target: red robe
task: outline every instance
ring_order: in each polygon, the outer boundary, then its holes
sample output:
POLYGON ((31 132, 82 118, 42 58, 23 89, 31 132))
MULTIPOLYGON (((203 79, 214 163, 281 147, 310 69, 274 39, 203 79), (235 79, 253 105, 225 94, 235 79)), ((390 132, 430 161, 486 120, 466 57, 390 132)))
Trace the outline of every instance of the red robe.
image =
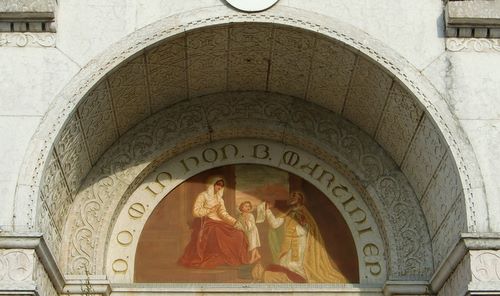
POLYGON ((248 244, 243 231, 237 229, 230 225, 221 221, 216 221, 206 217, 194 219, 194 226, 190 242, 186 247, 184 253, 178 261, 182 266, 193 268, 212 268, 223 265, 236 266, 249 263, 250 259, 248 251, 248 244))

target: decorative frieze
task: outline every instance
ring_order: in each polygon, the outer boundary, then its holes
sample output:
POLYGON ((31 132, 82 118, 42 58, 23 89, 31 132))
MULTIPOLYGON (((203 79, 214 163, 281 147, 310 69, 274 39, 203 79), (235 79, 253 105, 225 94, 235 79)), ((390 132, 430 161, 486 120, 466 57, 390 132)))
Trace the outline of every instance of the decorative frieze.
POLYGON ((0 46, 11 47, 55 47, 56 43, 56 35, 53 33, 38 33, 24 32, 6 33, 0 32, 0 46))
MULTIPOLYGON (((448 38, 446 41, 446 46, 447 50, 454 52, 500 52, 500 39, 496 38, 448 38)), ((500 34, 496 37, 500 37, 500 34)))
POLYGON ((13 283, 16 282, 24 282, 31 281, 34 268, 34 250, 12 249, 7 250, 0 250, 0 281, 4 283, 9 282, 13 283))

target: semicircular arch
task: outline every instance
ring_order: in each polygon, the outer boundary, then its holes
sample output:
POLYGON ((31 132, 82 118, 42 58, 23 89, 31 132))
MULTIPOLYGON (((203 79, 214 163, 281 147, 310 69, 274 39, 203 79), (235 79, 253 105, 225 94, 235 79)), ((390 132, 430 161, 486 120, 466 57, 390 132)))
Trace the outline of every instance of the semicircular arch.
MULTIPOLYGON (((360 192, 361 197, 380 232, 386 253, 388 279, 429 279, 433 269, 430 235, 427 230, 425 218, 414 192, 404 175, 390 157, 366 134, 339 116, 314 104, 293 97, 265 92, 235 92, 209 95, 177 103, 142 122, 123 136, 103 156, 92 169, 76 197, 69 215, 63 239, 64 245, 60 264, 68 274, 80 274, 87 269, 94 273, 104 273, 107 247, 116 218, 133 193, 144 180, 165 161, 196 147, 202 149, 222 140, 237 141, 242 138, 266 141, 275 141, 284 147, 289 146, 304 150, 318 158, 318 163, 307 162, 296 165, 303 170, 302 175, 312 180, 322 175, 324 180, 315 182, 321 185, 328 184, 327 175, 320 172, 320 161, 334 168, 360 192), (218 112, 225 109, 231 112, 218 112)), ((185 167, 203 165, 209 167, 213 164, 187 157, 182 163, 185 167)), ((279 162, 281 157, 272 157, 279 162)))
MULTIPOLYGON (((386 113, 388 117, 378 114, 379 119, 388 118, 385 125, 397 128, 386 130, 385 136, 372 128, 372 122, 363 122, 363 114, 355 110, 367 110, 373 106, 385 110, 392 106, 388 100, 367 106, 342 104, 342 114, 366 131, 385 148, 401 168, 420 200, 421 206, 431 211, 425 212, 427 224, 430 229, 434 250, 433 257, 437 266, 443 259, 453 241, 458 240, 458 232, 481 230, 488 226, 477 224, 475 214, 482 212, 485 207, 484 200, 472 200, 473 189, 482 186, 475 159, 469 144, 443 99, 423 76, 399 55, 364 33, 346 24, 340 23, 328 17, 300 12, 284 7, 277 7, 271 11, 251 14, 232 12, 222 16, 219 7, 202 9, 203 18, 192 12, 170 17, 137 31, 118 43, 86 66, 57 97, 40 125, 31 143, 20 174, 16 199, 38 201, 37 216, 27 217, 28 226, 39 228, 44 231, 53 252, 58 255, 62 232, 62 226, 67 216, 67 210, 75 197, 83 180, 105 150, 130 128, 152 113, 152 103, 144 110, 134 110, 131 117, 127 112, 131 109, 126 104, 118 113, 135 120, 119 122, 116 118, 116 110, 105 100, 89 100, 89 98, 106 98, 113 89, 113 83, 123 84, 125 88, 117 90, 126 93, 127 77, 119 74, 149 70, 136 61, 147 58, 143 53, 150 52, 163 41, 173 41, 175 36, 185 36, 186 32, 193 29, 240 22, 245 23, 257 22, 278 27, 286 26, 304 31, 310 36, 319 36, 333 41, 349 52, 357 54, 356 58, 366 64, 364 70, 372 68, 378 81, 386 80, 389 85, 380 96, 408 103, 397 105, 393 111, 406 106, 415 107, 418 114, 416 124, 411 125, 412 131, 402 152, 394 148, 391 135, 405 130, 404 125, 408 117, 402 117, 403 122, 391 121, 391 112, 386 113), (109 141, 96 151, 89 144, 95 139, 88 137, 90 131, 109 141), (111 128, 111 137, 104 131, 88 123, 114 117, 109 125, 103 122, 102 126, 111 128), (452 200, 445 199, 451 192, 452 200), (93 113, 93 109, 105 111, 93 113), (178 19, 186 20, 181 25, 178 19), (441 212, 432 209, 446 209, 441 212)), ((205 90, 199 93, 193 92, 193 97, 220 90, 205 90)), ((355 96, 360 101, 364 95, 362 91, 355 96)), ((148 93, 152 90, 146 85, 143 92, 148 93)), ((319 94, 318 100, 325 99, 325 95, 319 94)), ((201 79, 208 77, 208 73, 202 73, 201 79)), ((287 71, 280 77, 286 80, 287 71)), ((297 93, 283 92, 298 97, 297 93)), ((280 92, 278 84, 273 91, 280 92)), ((378 120, 375 125, 379 126, 382 121, 378 120)), ((312 37, 314 45, 318 41, 312 37)), ((149 78, 143 77, 146 84, 149 78)), ((280 78, 278 70, 275 77, 280 78)))

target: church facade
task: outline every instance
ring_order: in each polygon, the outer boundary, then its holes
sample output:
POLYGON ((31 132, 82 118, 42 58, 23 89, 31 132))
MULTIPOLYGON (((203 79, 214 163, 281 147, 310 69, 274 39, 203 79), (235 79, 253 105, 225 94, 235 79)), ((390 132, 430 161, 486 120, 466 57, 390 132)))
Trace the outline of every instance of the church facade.
POLYGON ((2 159, 0 163, 0 295, 125 295, 275 293, 362 295, 495 295, 500 293, 500 173, 500 6, 500 1, 450 1, 422 0, 409 5, 394 1, 205 0, 201 1, 125 0, 93 1, 59 0, 6 0, 0 3, 0 130, 2 159))

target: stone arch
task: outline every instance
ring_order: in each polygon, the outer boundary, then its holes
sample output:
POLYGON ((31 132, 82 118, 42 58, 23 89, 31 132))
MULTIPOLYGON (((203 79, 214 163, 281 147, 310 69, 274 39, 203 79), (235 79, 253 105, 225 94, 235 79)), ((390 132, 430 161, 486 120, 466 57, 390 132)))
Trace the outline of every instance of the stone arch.
MULTIPOLYGON (((223 15, 218 7, 167 18, 132 34, 85 67, 60 94, 53 103, 31 142, 19 179, 16 202, 27 203, 37 208, 38 216, 16 217, 27 229, 43 229, 56 257, 67 209, 71 203, 83 179, 98 158, 92 159, 80 112, 85 112, 83 105, 89 98, 107 97, 110 77, 122 70, 134 68, 134 58, 140 57, 144 49, 152 48, 163 40, 169 41, 173 36, 198 28, 235 22, 259 22, 276 26, 287 26, 299 28, 313 35, 323 37, 356 54, 374 68, 374 73, 387 76, 395 87, 393 93, 395 97, 404 98, 422 112, 414 133, 410 133, 411 141, 404 154, 415 156, 412 163, 402 167, 408 178, 428 209, 444 207, 444 213, 427 213, 427 223, 432 229, 435 265, 439 264, 448 251, 447 247, 457 240, 459 232, 485 229, 486 225, 477 225, 475 214, 484 211, 484 201, 471 198, 473 189, 481 187, 481 180, 476 167, 476 162, 467 140, 449 111, 445 102, 422 75, 400 56, 360 31, 324 16, 295 11, 285 7, 277 7, 270 11, 250 15, 228 11, 223 15), (438 160, 424 159, 436 151, 440 151, 438 160), (426 161, 440 163, 438 167, 432 166, 429 173, 426 161), (65 205, 56 213, 52 213, 54 204, 65 205), (454 200, 445 200, 450 191, 454 192, 454 200), (76 169, 63 167, 72 163, 79 163, 76 169), (434 189, 431 197, 424 199, 423 194, 434 189), (79 162, 80 158, 87 158, 86 165, 79 162), (426 181, 419 185, 419 179, 423 175, 426 181), (179 18, 187 21, 183 24, 176 23, 179 18), (46 225, 37 225, 36 221, 45 221, 46 225), (442 184, 454 184, 447 187, 442 184), (57 200, 53 196, 62 198, 57 200)), ((396 159, 397 152, 390 150, 391 142, 383 143, 379 142, 396 159)), ((92 104, 105 109, 111 107, 96 99, 92 104)), ((122 127, 124 132, 136 123, 128 122, 122 127)), ((118 138, 120 126, 117 126, 111 142, 118 138)), ((101 114, 89 114, 89 118, 100 118, 101 114)), ((363 123, 355 121, 352 116, 351 120, 363 128, 363 123)))
POLYGON ((92 169, 75 198, 66 226, 61 263, 67 274, 81 274, 87 267, 91 272, 104 273, 107 249, 116 220, 124 205, 129 203, 130 196, 144 180, 166 160, 170 160, 179 154, 208 145, 219 145, 217 141, 225 140, 254 139, 271 140, 283 146, 296 147, 310 152, 326 165, 331 166, 343 176, 359 191, 380 232, 386 252, 387 268, 387 280, 424 280, 429 278, 433 268, 431 252, 431 241, 426 225, 426 221, 411 187, 402 173, 390 158, 370 137, 339 116, 322 108, 295 98, 266 92, 236 92, 209 95, 178 103, 154 115, 133 128, 108 150, 92 169), (214 111, 220 107, 232 109, 230 113, 214 115, 214 111), (254 112, 248 112, 247 108, 251 102, 255 107, 254 112), (298 117, 303 119, 295 121, 290 119, 298 117))

